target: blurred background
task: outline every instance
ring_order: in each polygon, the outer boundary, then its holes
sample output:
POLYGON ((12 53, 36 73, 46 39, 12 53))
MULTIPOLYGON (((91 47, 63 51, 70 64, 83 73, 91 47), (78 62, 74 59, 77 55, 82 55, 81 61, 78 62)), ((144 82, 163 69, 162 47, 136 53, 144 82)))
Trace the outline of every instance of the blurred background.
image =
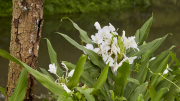
MULTIPOLYGON (((141 28, 145 21, 153 15, 154 19, 148 36, 146 42, 149 42, 157 38, 163 37, 165 34, 171 33, 163 43, 155 55, 156 56, 161 52, 166 50, 173 45, 180 47, 180 0, 44 0, 44 24, 42 30, 42 38, 48 38, 51 42, 54 49, 57 52, 59 64, 63 61, 68 61, 76 64, 80 56, 83 52, 77 49, 69 43, 61 36, 54 32, 60 32, 66 34, 72 38, 79 43, 81 43, 79 36, 79 32, 74 28, 70 21, 66 20, 60 21, 62 17, 69 17, 83 29, 87 32, 89 36, 96 33, 97 31, 94 26, 94 24, 97 20, 100 23, 101 27, 111 24, 117 29, 120 36, 125 29, 126 36, 133 36, 137 29, 141 28)), ((0 48, 9 52, 10 41, 11 31, 12 7, 12 0, 0 0, 1 5, 0 6, 0 48)), ((50 62, 47 47, 46 40, 41 39, 40 44, 38 62, 38 67, 44 68, 48 70, 50 62)), ((0 57, 0 86, 5 88, 7 83, 8 75, 8 60, 0 57)), ((39 84, 37 80, 36 91, 36 95, 42 97, 48 94, 48 90, 39 84)), ((172 50, 177 53, 177 57, 180 61, 180 48, 177 47, 172 50)), ((0 93, 0 101, 4 101, 4 96, 0 93)))

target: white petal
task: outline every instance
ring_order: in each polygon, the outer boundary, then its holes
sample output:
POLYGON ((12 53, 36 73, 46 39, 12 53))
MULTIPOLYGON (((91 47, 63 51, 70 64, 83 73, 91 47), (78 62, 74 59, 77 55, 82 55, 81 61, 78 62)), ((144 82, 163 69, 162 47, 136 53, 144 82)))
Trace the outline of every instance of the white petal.
POLYGON ((114 32, 115 30, 114 26, 110 23, 109 24, 109 28, 111 32, 114 32))
POLYGON ((153 57, 148 61, 151 61, 155 59, 157 57, 153 57))
POLYGON ((93 50, 93 45, 91 44, 86 44, 85 48, 92 50, 93 50))
POLYGON ((51 73, 57 74, 56 73, 56 67, 54 62, 53 64, 49 64, 49 70, 47 70, 51 73))
POLYGON ((62 62, 63 63, 61 63, 66 70, 67 72, 68 70, 68 69, 66 65, 62 62))
POLYGON ((95 48, 93 51, 96 53, 98 53, 100 49, 99 48, 95 48))
POLYGON ((68 75, 68 77, 72 77, 74 72, 74 69, 70 71, 68 75))
POLYGON ((128 60, 130 64, 132 64, 135 58, 136 60, 137 56, 133 56, 135 57, 130 57, 128 60))
POLYGON ((94 26, 95 26, 97 30, 101 29, 101 27, 99 23, 97 22, 95 22, 94 26))
POLYGON ((64 89, 64 91, 65 89, 67 93, 70 93, 72 91, 69 89, 68 88, 64 83, 60 83, 61 85, 64 89))

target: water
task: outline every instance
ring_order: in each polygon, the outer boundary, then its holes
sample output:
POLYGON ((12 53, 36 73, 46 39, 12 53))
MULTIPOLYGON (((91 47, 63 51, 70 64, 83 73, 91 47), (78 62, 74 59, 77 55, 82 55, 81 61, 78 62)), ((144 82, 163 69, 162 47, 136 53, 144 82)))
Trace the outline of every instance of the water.
MULTIPOLYGON (((63 20, 61 23, 60 21, 62 17, 69 17, 80 26, 83 30, 87 31, 89 36, 97 32, 94 26, 94 22, 98 21, 102 26, 108 25, 110 22, 116 28, 118 28, 118 32, 121 36, 122 30, 126 30, 126 36, 131 36, 135 34, 136 30, 140 28, 144 23, 147 19, 151 17, 153 12, 154 18, 153 23, 148 37, 146 42, 149 42, 157 38, 163 37, 165 34, 171 33, 174 35, 169 35, 162 45, 157 51, 155 55, 159 54, 161 52, 166 50, 173 45, 180 46, 180 40, 179 42, 180 34, 180 16, 179 9, 175 8, 170 8, 172 9, 166 8, 152 7, 145 11, 133 9, 133 10, 110 11, 109 12, 87 13, 80 14, 64 15, 50 15, 44 16, 44 22, 42 34, 42 38, 47 38, 50 40, 53 47, 57 54, 59 65, 63 61, 67 61, 71 62, 75 64, 77 63, 78 59, 83 52, 74 47, 61 36, 54 32, 60 32, 66 34, 79 43, 82 43, 79 37, 79 33, 68 20, 63 20)), ((0 18, 0 48, 5 50, 9 52, 10 37, 11 25, 11 17, 7 18, 0 18)), ((38 62, 38 66, 46 69, 47 71, 50 63, 47 47, 46 40, 41 39, 40 44, 38 62)), ((0 57, 0 86, 5 87, 7 82, 8 66, 9 60, 0 57)), ((46 95, 48 90, 42 86, 37 81, 36 90, 36 95, 40 96, 42 95, 46 95)), ((180 52, 177 52, 177 56, 180 61, 180 52)), ((174 47, 173 51, 175 52, 180 49, 174 47)), ((1 97, 0 100, 1 101, 1 97)))

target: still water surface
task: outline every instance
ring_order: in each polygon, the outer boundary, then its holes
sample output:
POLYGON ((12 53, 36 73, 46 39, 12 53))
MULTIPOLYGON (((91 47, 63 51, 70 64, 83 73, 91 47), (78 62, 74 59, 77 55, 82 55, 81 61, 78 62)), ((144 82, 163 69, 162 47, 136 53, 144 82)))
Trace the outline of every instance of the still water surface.
MULTIPOLYGON (((161 52, 166 50, 173 45, 180 46, 180 16, 179 9, 173 9, 153 7, 145 11, 132 10, 114 11, 107 12, 89 13, 78 14, 66 15, 50 15, 44 16, 44 22, 42 34, 42 38, 48 38, 51 42, 54 49, 57 53, 59 64, 62 63, 59 61, 67 61, 71 62, 75 64, 80 56, 83 52, 77 49, 69 43, 61 36, 54 32, 60 32, 66 34, 72 38, 79 43, 81 43, 78 32, 68 20, 63 20, 61 23, 60 21, 62 17, 69 17, 76 23, 84 30, 87 31, 89 36, 97 32, 94 26, 94 22, 98 21, 102 26, 108 25, 110 22, 115 28, 119 28, 118 29, 119 36, 122 34, 122 30, 126 30, 126 36, 131 36, 135 34, 136 30, 140 28, 147 19, 151 17, 153 12, 154 18, 153 23, 148 37, 146 42, 150 42, 154 39, 162 37, 168 33, 172 33, 174 35, 169 35, 162 45, 156 53, 155 56, 161 52)), ((5 50, 9 52, 10 39, 11 21, 11 17, 7 18, 0 18, 0 48, 5 50)), ((47 71, 50 63, 47 48, 46 40, 41 39, 40 44, 38 62, 38 66, 46 69, 47 71)), ((5 87, 7 82, 8 66, 9 60, 0 57, 0 86, 5 87)), ((46 95, 48 90, 40 85, 37 80, 36 91, 36 95, 41 96, 46 95)), ((180 61, 180 52, 177 52, 177 56, 180 61)), ((180 49, 174 47, 173 51, 175 52, 180 49)), ((4 101, 0 97, 0 101, 4 101)))

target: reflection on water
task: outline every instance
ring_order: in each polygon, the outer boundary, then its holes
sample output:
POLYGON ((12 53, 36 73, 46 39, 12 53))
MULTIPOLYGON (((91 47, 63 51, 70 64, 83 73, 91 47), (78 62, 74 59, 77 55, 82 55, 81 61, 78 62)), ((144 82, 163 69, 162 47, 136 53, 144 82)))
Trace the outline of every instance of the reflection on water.
MULTIPOLYGON (((171 33, 174 35, 169 35, 168 37, 160 48, 161 49, 157 50, 156 55, 163 51, 167 50, 169 47, 173 45, 180 46, 180 43, 178 38, 180 38, 180 14, 178 9, 172 9, 150 8, 149 10, 145 11, 138 11, 134 10, 128 11, 113 11, 109 12, 91 13, 87 13, 72 15, 58 15, 44 16, 44 22, 42 34, 42 38, 48 38, 51 42, 52 45, 54 49, 57 53, 58 61, 67 61, 71 62, 75 64, 78 60, 78 59, 83 52, 77 49, 69 43, 61 36, 54 32, 60 32, 66 34, 72 38, 76 41, 81 44, 81 40, 80 40, 78 31, 76 30, 68 20, 63 20, 61 23, 60 21, 62 17, 67 16, 69 17, 75 22, 83 29, 88 32, 89 37, 92 34, 96 33, 97 31, 94 26, 94 22, 97 21, 103 26, 108 25, 110 22, 116 28, 118 28, 118 32, 121 36, 122 30, 126 30, 126 36, 131 36, 135 34, 136 30, 140 28, 147 19, 151 17, 153 11, 154 18, 150 33, 147 39, 147 42, 149 42, 156 38, 160 38, 169 33, 171 33)), ((4 18, 0 20, 0 48, 9 51, 10 33, 11 18, 4 18)), ((50 62, 47 49, 46 40, 42 39, 40 43, 39 55, 38 60, 38 66, 46 69, 47 70, 50 63, 50 62)), ((4 59, 5 58, 0 57, 0 86, 5 87, 7 82, 8 64, 8 60, 4 59)), ((36 94, 40 96, 41 93, 46 94, 47 94, 47 90, 43 87, 37 82, 38 83, 36 87, 36 94)), ((178 59, 180 60, 180 51, 177 55, 178 59)), ((173 50, 176 52, 177 48, 173 50)))

